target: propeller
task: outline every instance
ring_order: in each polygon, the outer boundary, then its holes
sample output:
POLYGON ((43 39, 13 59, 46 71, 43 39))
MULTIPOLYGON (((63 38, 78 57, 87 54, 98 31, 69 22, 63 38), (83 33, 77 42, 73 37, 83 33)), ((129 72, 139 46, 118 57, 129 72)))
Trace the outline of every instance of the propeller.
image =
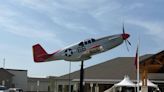
POLYGON ((131 44, 129 40, 126 39, 130 36, 130 35, 126 33, 125 34, 124 22, 123 25, 123 30, 122 28, 123 32, 122 37, 125 42, 126 46, 126 47, 129 53, 129 50, 128 45, 132 46, 131 45, 131 44))

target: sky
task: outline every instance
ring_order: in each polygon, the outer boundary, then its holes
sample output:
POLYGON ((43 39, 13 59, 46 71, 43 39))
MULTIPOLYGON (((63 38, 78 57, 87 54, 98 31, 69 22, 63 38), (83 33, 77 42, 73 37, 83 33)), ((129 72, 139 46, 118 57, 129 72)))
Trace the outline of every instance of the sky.
MULTIPOLYGON (((125 43, 107 52, 97 55, 93 56, 92 59, 85 61, 84 67, 87 67, 95 65, 117 57, 131 57, 135 56, 136 47, 138 38, 140 38, 140 55, 149 54, 154 54, 164 50, 164 11, 163 0, 0 0, 0 63, 0 67, 3 67, 3 61, 5 57, 5 68, 12 69, 19 69, 28 70, 28 77, 33 77, 60 76, 69 73, 69 62, 63 60, 44 63, 34 63, 33 59, 32 50, 32 46, 35 44, 40 43, 48 53, 52 53, 59 49, 63 48, 66 46, 79 42, 88 38, 97 38, 109 35, 118 34, 122 33, 122 25, 124 21, 125 27, 125 31, 130 34, 129 40, 133 46, 129 46, 130 51, 128 52, 126 48, 125 43)), ((73 62, 71 68, 72 72, 80 69, 80 62, 73 62)))

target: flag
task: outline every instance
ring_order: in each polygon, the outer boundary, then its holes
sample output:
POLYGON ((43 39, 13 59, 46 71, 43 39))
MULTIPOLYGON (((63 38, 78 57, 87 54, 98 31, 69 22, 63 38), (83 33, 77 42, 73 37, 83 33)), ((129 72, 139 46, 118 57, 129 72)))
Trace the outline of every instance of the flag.
POLYGON ((137 46, 136 54, 135 58, 135 62, 134 63, 137 70, 138 67, 139 60, 138 53, 138 44, 137 46))

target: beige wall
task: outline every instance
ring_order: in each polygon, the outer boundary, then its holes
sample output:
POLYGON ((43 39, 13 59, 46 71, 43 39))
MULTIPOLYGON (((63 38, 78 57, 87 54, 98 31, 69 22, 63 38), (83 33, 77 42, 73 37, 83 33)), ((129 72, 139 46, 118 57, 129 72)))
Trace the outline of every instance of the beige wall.
POLYGON ((12 77, 12 84, 14 84, 16 88, 22 88, 25 92, 27 89, 27 71, 25 70, 6 70, 15 76, 12 77))
POLYGON ((35 91, 44 92, 48 92, 48 90, 49 82, 47 81, 36 80, 38 79, 34 80, 32 80, 28 81, 27 89, 29 89, 27 91, 35 92, 33 91, 37 92, 35 91), (39 83, 38 84, 38 82, 39 82, 39 83))

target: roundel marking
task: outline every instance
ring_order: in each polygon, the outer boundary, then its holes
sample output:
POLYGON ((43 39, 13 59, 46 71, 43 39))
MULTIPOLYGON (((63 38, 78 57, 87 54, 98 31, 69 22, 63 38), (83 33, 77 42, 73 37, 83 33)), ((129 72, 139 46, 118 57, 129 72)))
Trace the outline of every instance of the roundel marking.
POLYGON ((73 53, 72 49, 66 49, 65 52, 65 56, 70 57, 74 54, 73 53))

